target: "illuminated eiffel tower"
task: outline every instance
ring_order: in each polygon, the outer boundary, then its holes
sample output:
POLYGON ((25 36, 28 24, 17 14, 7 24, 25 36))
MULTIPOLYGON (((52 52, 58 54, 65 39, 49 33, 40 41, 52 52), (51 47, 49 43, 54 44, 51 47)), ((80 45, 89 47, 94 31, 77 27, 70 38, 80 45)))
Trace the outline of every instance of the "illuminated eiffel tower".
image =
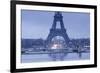
POLYGON ((66 44, 70 43, 69 42, 69 38, 66 32, 66 30, 64 26, 62 13, 60 12, 55 12, 53 24, 51 30, 50 28, 50 32, 46 40, 46 43, 47 45, 50 44, 52 39, 57 36, 62 36, 64 39, 66 44), (57 22, 60 22, 60 27, 62 28, 56 28, 57 22))

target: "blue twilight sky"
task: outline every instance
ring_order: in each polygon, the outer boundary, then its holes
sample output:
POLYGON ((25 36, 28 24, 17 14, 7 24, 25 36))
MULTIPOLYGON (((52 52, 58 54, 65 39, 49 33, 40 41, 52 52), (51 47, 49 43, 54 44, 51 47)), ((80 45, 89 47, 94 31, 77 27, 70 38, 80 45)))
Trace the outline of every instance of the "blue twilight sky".
MULTIPOLYGON (((50 29, 52 26, 54 17, 53 17, 55 13, 55 12, 42 11, 26 10, 21 10, 21 19, 22 23, 21 21, 22 27, 21 26, 22 30, 22 38, 32 39, 36 39, 41 38, 46 39, 49 33, 50 29)), ((89 38, 90 36, 90 14, 88 13, 84 13, 80 12, 82 13, 76 12, 62 12, 64 25, 66 29, 67 33, 70 39, 71 38, 89 38)), ((58 22, 57 28, 59 28, 59 24, 58 22)))

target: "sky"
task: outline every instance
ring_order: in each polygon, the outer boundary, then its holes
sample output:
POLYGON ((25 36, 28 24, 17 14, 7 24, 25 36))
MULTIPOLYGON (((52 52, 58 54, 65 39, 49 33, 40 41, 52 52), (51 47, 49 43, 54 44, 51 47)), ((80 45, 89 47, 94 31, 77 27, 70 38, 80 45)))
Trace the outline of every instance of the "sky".
MULTIPOLYGON (((53 21, 55 12, 51 11, 52 12, 48 11, 43 11, 27 10, 21 10, 21 28, 22 38, 31 39, 40 39, 38 38, 46 39, 49 33, 51 28, 52 28, 53 21)), ((77 12, 62 12, 63 20, 64 25, 66 29, 66 31, 70 39, 77 38, 89 38, 90 36, 90 15, 89 13, 77 12)), ((57 28, 59 28, 59 22, 57 25, 57 28)))

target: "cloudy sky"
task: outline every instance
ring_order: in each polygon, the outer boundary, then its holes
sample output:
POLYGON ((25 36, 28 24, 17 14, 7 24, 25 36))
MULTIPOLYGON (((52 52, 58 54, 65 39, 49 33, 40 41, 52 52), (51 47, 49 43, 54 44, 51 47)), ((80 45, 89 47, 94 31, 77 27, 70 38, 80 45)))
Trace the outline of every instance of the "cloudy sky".
MULTIPOLYGON (((50 31, 50 29, 52 26, 55 12, 42 11, 26 10, 21 10, 21 26, 22 26, 21 28, 22 32, 21 30, 22 34, 22 38, 32 39, 36 39, 41 38, 46 39, 50 31)), ((90 14, 88 13, 84 13, 80 12, 82 13, 76 12, 62 12, 64 25, 66 29, 67 33, 70 39, 71 38, 89 38, 90 36, 90 14)), ((58 23, 57 28, 59 28, 59 24, 58 23)))

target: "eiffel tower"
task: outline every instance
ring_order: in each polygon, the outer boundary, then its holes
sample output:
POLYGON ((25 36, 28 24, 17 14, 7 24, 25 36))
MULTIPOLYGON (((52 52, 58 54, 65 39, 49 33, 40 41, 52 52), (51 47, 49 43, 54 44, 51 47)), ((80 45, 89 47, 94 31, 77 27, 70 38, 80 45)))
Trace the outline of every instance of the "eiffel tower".
POLYGON ((60 12, 55 12, 53 23, 52 28, 51 27, 50 32, 46 40, 46 45, 50 44, 52 39, 57 36, 62 36, 64 39, 66 44, 70 43, 69 42, 69 38, 66 32, 66 30, 64 26, 62 13, 60 12), (62 28, 56 28, 57 22, 60 22, 60 27, 62 28))

